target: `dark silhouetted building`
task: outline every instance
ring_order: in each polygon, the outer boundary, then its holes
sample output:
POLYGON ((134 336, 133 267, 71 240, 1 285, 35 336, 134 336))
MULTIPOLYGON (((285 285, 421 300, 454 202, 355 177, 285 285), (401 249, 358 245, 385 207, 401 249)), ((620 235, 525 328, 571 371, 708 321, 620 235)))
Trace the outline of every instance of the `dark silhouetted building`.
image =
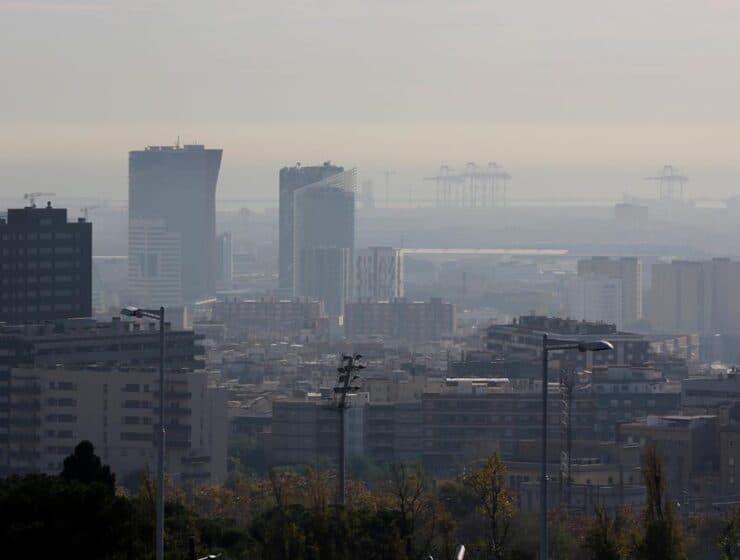
POLYGON ((343 172, 343 167, 332 165, 329 161, 320 166, 302 166, 298 164, 293 167, 285 167, 280 170, 279 179, 279 287, 284 295, 289 295, 293 288, 293 274, 294 254, 293 250, 294 236, 293 232, 294 222, 294 194, 298 189, 343 172))
MULTIPOLYGON (((171 237, 180 236, 180 259, 182 299, 186 302, 193 302, 215 293, 215 282, 217 271, 215 216, 215 194, 222 155, 222 149, 207 149, 202 145, 187 145, 183 146, 153 146, 129 153, 129 223, 144 221, 162 223, 171 237)), ((145 246, 129 247, 130 277, 137 278, 145 276, 151 278, 160 273, 170 273, 161 269, 164 265, 157 251, 149 251, 145 246)), ((130 296, 146 300, 150 298, 150 294, 133 292, 130 296)))
POLYGON ((75 317, 88 317, 92 315, 92 226, 82 218, 75 222, 67 222, 67 209, 52 208, 50 204, 44 208, 28 207, 21 209, 8 209, 7 220, 0 221, 0 322, 21 323, 75 317))

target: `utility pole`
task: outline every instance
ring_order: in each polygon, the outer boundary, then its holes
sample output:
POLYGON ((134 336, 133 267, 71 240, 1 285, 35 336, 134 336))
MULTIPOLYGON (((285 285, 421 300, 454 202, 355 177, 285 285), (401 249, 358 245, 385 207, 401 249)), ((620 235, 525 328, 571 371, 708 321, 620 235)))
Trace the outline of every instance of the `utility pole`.
POLYGON ((346 496, 346 461, 345 438, 345 412, 348 406, 347 397, 348 393, 359 390, 359 386, 353 386, 349 384, 358 379, 359 375, 353 375, 353 373, 366 367, 357 362, 363 357, 359 354, 342 356, 342 366, 338 368, 339 374, 337 384, 334 388, 334 395, 338 396, 337 409, 339 413, 339 445, 338 486, 338 503, 345 506, 346 496))
POLYGON ((570 510, 571 500, 571 489, 572 441, 572 428, 573 394, 577 380, 575 372, 568 370, 561 371, 560 382, 561 410, 561 455, 560 478, 560 496, 561 508, 564 504, 567 512, 570 510))

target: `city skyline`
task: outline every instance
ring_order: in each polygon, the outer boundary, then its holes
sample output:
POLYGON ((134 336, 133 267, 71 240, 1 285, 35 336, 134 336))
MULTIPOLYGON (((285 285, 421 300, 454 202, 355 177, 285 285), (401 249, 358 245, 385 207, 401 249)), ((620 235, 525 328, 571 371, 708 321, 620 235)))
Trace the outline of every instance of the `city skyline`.
POLYGON ((0 106, 7 107, 0 147, 0 181, 37 191, 64 177, 71 193, 120 195, 125 171, 119 155, 148 141, 172 144, 176 138, 223 146, 229 156, 224 165, 223 196, 266 196, 275 182, 269 170, 298 161, 322 162, 330 156, 362 170, 401 168, 398 185, 421 189, 420 179, 442 163, 497 160, 515 171, 518 192, 534 196, 555 188, 564 193, 642 191, 642 177, 669 163, 685 168, 693 180, 692 192, 730 194, 740 181, 740 169, 735 152, 740 113, 736 104, 740 78, 730 70, 740 46, 737 37, 740 8, 728 2, 645 4, 634 0, 606 7, 580 0, 554 6, 531 2, 501 5, 475 0, 451 5, 441 1, 392 3, 300 2, 205 6, 190 0, 173 4, 38 0, 23 2, 0 2, 0 47, 6 53, 6 87, 0 94, 0 106), (91 166, 80 172, 81 153, 91 166), (54 49, 46 48, 46 38, 54 37, 54 49))

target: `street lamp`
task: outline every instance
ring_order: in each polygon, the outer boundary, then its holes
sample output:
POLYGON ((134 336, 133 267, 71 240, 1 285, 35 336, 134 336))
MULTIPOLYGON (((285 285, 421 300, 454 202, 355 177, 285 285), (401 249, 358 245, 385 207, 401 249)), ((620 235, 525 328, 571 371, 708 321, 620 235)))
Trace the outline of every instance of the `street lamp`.
POLYGON ((613 344, 605 340, 587 341, 576 341, 550 340, 547 334, 542 334, 542 380, 541 459, 540 504, 540 560, 549 560, 548 553, 549 544, 548 539, 548 521, 547 517, 548 505, 547 446, 547 417, 548 395, 548 357, 550 351, 569 350, 576 350, 581 352, 614 350, 613 344))
POLYGON ((159 374, 159 387, 160 401, 159 411, 160 437, 158 443, 157 488, 156 519, 156 560, 164 560, 164 528, 165 506, 165 445, 166 441, 165 422, 165 339, 165 310, 163 306, 158 309, 142 309, 132 306, 128 306, 120 310, 121 315, 136 318, 149 318, 159 321, 160 339, 159 374))

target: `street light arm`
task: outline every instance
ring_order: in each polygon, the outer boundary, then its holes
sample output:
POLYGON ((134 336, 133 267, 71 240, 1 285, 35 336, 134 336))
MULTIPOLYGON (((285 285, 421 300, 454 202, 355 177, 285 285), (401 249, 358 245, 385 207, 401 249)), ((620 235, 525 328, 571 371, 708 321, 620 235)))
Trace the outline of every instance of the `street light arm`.
POLYGON ((548 351, 555 351, 564 350, 579 349, 580 343, 556 344, 548 344, 544 347, 548 351))
POLYGON ((128 306, 121 309, 120 314, 124 316, 132 317, 137 318, 149 318, 161 321, 164 314, 163 309, 143 309, 133 306, 128 306))

